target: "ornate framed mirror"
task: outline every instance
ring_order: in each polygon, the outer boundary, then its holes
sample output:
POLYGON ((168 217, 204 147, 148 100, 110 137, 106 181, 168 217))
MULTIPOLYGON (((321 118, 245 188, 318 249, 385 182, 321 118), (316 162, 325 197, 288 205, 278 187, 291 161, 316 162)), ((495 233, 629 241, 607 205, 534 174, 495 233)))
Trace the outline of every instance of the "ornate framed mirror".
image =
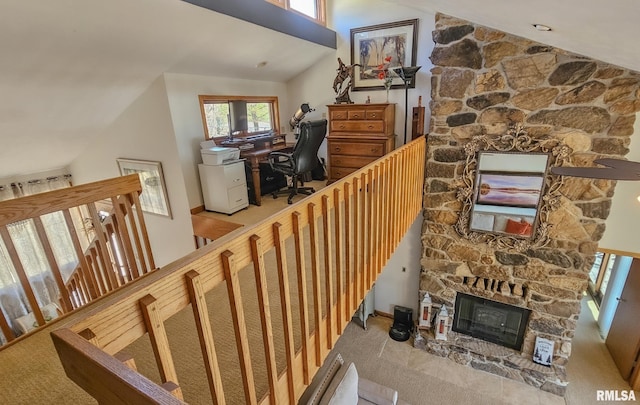
POLYGON ((544 246, 548 241, 549 225, 547 220, 549 213, 559 205, 560 194, 559 189, 562 184, 562 178, 551 174, 550 167, 561 165, 570 155, 571 149, 557 139, 548 137, 531 138, 521 126, 517 125, 509 129, 505 135, 495 137, 485 136, 477 136, 464 146, 467 157, 457 197, 462 203, 462 209, 454 229, 462 236, 475 243, 486 243, 493 246, 521 251, 533 247, 544 246))

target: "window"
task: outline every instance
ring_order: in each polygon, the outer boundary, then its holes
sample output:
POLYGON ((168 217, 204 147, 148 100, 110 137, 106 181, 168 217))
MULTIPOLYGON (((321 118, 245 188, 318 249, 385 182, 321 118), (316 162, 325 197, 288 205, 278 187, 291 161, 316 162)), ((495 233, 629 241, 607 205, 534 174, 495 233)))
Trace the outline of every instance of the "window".
POLYGON ((236 129, 232 123, 236 121, 233 117, 235 108, 233 106, 240 106, 243 110, 245 103, 234 103, 237 102, 246 102, 246 111, 242 111, 246 116, 246 129, 241 130, 247 134, 255 134, 264 133, 272 131, 278 132, 279 122, 278 102, 277 97, 245 96, 221 96, 199 95, 204 130, 206 139, 224 136, 229 136, 232 129, 236 132, 236 129))
POLYGON ((600 306, 603 297, 606 292, 613 265, 616 258, 616 254, 600 251, 595 254, 595 260, 589 273, 589 278, 588 289, 598 306, 600 306))
POLYGON ((323 25, 326 25, 326 0, 266 0, 272 3, 284 8, 301 14, 323 25))

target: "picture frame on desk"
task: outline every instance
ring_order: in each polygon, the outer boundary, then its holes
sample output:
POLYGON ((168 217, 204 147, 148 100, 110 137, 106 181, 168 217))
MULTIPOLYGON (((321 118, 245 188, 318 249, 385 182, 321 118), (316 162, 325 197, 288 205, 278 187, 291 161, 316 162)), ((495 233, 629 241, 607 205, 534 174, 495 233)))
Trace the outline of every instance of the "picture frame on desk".
MULTIPOLYGON (((355 65, 352 86, 352 91, 377 90, 385 90, 383 82, 378 76, 379 72, 379 66, 384 65, 386 57, 392 57, 387 69, 404 66, 415 66, 417 57, 418 19, 412 19, 351 29, 351 65, 355 65)), ((392 81, 391 89, 400 88, 405 88, 404 81, 397 75, 392 81)), ((408 88, 415 88, 415 75, 408 84, 408 88)))
POLYGON ((140 180, 142 187, 142 192, 139 197, 142 211, 150 214, 162 216, 172 219, 172 214, 170 208, 161 162, 121 158, 117 158, 117 163, 122 176, 130 175, 135 173, 139 175, 140 180))

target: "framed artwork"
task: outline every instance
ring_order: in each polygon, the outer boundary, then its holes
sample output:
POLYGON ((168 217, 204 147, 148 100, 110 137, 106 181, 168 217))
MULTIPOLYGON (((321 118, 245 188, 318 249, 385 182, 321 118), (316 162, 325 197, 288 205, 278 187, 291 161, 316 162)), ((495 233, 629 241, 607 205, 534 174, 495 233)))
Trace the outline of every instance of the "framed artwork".
MULTIPOLYGON (((378 76, 380 65, 385 65, 390 69, 403 66, 407 67, 416 65, 418 25, 418 19, 395 22, 351 29, 351 64, 355 65, 352 86, 353 91, 366 90, 385 89, 383 82, 378 76), (390 61, 385 64, 385 57, 390 61)), ((404 88, 404 83, 401 78, 396 76, 392 82, 391 88, 404 88)), ((410 88, 415 88, 415 75, 409 83, 410 88)))
POLYGON ((549 223, 549 215, 560 206, 563 196, 561 192, 562 178, 553 174, 549 168, 563 165, 570 157, 571 149, 561 141, 542 135, 535 137, 530 137, 521 124, 517 123, 510 126, 504 135, 476 135, 463 147, 467 157, 460 178, 461 185, 458 189, 457 199, 462 203, 455 229, 459 235, 474 243, 484 243, 498 248, 518 251, 545 246, 550 240, 550 230, 553 225, 549 223))
POLYGON ((496 232, 525 237, 531 237, 540 202, 545 184, 545 174, 547 169, 549 155, 542 153, 529 153, 525 154, 510 152, 482 151, 478 153, 478 164, 470 229, 476 231, 496 232))
POLYGON ((142 187, 142 192, 139 198, 143 212, 172 218, 161 163, 156 161, 150 161, 118 158, 117 161, 121 176, 137 173, 139 175, 142 187))

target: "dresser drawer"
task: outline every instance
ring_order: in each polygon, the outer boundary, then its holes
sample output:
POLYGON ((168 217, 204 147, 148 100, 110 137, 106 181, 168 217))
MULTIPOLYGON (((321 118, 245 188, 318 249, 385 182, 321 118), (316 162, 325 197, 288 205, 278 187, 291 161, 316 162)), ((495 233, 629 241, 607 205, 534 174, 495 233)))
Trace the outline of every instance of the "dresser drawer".
POLYGON ((378 159, 378 157, 359 156, 337 155, 331 155, 329 165, 331 167, 337 167, 360 168, 378 159))
POLYGON ((351 110, 347 112, 347 119, 350 120, 363 120, 366 118, 366 114, 365 110, 351 110))
POLYGON ((360 143, 338 142, 329 142, 329 151, 331 155, 350 155, 374 157, 382 157, 385 153, 384 143, 360 143))
POLYGON ((368 120, 383 120, 385 115, 384 114, 384 110, 382 109, 367 109, 365 115, 365 119, 368 120))
POLYGON ((331 110, 330 108, 330 116, 329 114, 330 121, 339 120, 347 120, 348 118, 348 110, 342 110, 344 109, 336 110, 331 110))
POLYGON ((330 131, 337 132, 352 132, 375 133, 384 133, 384 121, 371 121, 363 120, 359 121, 357 120, 347 121, 337 120, 331 122, 330 127, 330 131))
POLYGON ((329 170, 329 178, 334 181, 342 178, 358 170, 360 168, 355 168, 335 167, 330 167, 329 170))

